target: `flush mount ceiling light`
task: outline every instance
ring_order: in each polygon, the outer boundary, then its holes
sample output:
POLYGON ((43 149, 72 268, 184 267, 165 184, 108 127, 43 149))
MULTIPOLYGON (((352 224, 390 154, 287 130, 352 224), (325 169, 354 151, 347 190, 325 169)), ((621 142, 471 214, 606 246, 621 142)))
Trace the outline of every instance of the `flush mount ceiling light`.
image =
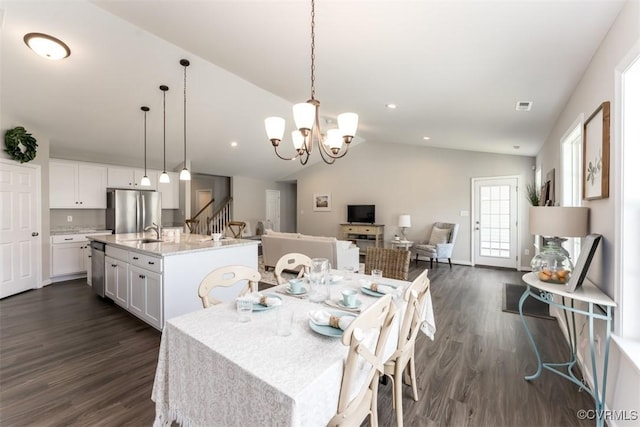
POLYGON ((318 111, 320 103, 315 97, 315 0, 311 0, 311 99, 303 103, 295 104, 293 108, 294 121, 298 130, 292 132, 293 145, 297 153, 294 157, 289 158, 281 156, 278 152, 278 147, 283 138, 285 127, 285 120, 280 117, 270 117, 264 120, 267 134, 274 148, 276 156, 284 160, 292 160, 298 158, 302 166, 306 164, 313 149, 314 138, 318 145, 322 160, 328 164, 333 164, 337 159, 345 156, 348 151, 349 145, 356 133, 358 121, 358 115, 354 113, 344 113, 337 116, 338 129, 329 129, 324 140, 320 128, 318 111))
POLYGON ((151 184, 150 180, 147 175, 147 113, 151 109, 147 106, 142 106, 141 109, 144 113, 144 175, 142 179, 140 185, 143 186, 150 186, 151 184))
POLYGON ((55 60, 64 59, 70 55, 70 49, 65 43, 58 39, 49 35, 41 33, 27 33, 23 39, 26 45, 38 55, 48 59, 55 60))
POLYGON ((391 109, 395 109, 397 108, 397 104, 391 103, 387 104, 386 103, 386 108, 391 109))
POLYGON ((170 178, 166 171, 166 93, 169 89, 167 85, 162 85, 158 88, 163 92, 163 171, 159 178, 159 183, 170 183, 170 178))
POLYGON ((186 72, 187 68, 190 64, 189 60, 184 59, 180 59, 180 63, 184 68, 184 135, 184 165, 182 170, 180 173, 179 179, 183 181, 187 181, 191 180, 191 176, 189 171, 186 166, 187 157, 186 156, 186 121, 187 117, 186 110, 187 103, 186 86, 186 72))

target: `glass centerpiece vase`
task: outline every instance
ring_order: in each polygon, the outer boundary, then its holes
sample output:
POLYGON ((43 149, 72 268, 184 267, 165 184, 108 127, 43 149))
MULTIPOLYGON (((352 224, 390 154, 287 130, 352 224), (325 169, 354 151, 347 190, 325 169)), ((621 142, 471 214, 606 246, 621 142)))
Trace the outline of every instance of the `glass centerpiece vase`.
POLYGON ((536 273, 539 280, 550 283, 565 284, 568 282, 574 267, 569 257, 568 253, 562 246, 562 242, 567 239, 555 238, 548 238, 540 253, 533 258, 531 262, 532 271, 536 273))

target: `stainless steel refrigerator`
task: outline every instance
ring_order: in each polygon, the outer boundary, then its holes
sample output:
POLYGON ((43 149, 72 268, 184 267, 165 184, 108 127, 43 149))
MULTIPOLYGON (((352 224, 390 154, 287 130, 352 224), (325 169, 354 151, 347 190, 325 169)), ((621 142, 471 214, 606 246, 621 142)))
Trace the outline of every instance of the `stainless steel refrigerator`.
POLYGON ((145 228, 153 224, 161 225, 161 195, 158 191, 140 190, 116 189, 108 188, 107 193, 106 228, 113 230, 113 234, 143 232, 145 228))

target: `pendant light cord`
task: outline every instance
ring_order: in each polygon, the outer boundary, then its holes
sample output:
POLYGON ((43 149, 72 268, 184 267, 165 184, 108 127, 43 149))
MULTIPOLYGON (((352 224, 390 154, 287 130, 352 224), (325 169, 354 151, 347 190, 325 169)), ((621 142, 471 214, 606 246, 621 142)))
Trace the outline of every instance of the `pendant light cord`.
POLYGON ((186 119, 187 115, 186 111, 187 107, 186 80, 186 71, 188 63, 187 61, 187 65, 184 65, 184 115, 183 119, 184 127, 183 131, 184 149, 184 168, 186 168, 186 159, 187 155, 186 148, 187 147, 186 142, 186 119))
POLYGON ((144 114, 144 175, 146 178, 147 174, 147 155, 146 157, 147 149, 147 112, 145 109, 144 114))
POLYGON ((166 173, 166 90, 168 90, 168 87, 164 86, 167 89, 162 89, 163 91, 163 173, 166 173))
POLYGON ((311 61, 311 99, 314 100, 315 98, 315 0, 311 0, 311 61))

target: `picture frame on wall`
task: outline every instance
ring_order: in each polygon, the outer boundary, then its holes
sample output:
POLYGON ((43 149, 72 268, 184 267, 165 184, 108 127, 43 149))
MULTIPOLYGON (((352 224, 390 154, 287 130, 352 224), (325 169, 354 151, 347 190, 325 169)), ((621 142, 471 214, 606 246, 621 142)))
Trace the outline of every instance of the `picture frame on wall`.
POLYGON ((585 122, 583 128, 583 200, 589 200, 601 199, 609 197, 610 141, 610 102, 606 101, 601 104, 585 122))
POLYGON ((313 196, 313 211, 331 211, 331 193, 314 193, 313 196))

